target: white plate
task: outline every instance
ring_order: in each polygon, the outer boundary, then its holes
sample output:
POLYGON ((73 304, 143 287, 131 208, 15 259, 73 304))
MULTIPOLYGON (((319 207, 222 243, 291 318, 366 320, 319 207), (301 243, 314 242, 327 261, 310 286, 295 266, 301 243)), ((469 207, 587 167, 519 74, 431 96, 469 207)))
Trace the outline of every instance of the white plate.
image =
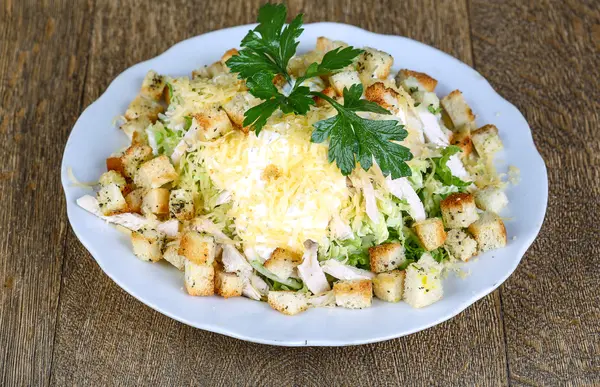
MULTIPOLYGON (((403 37, 379 35, 348 25, 332 23, 306 24, 299 48, 299 53, 313 49, 317 36, 323 36, 344 41, 356 47, 372 46, 390 53, 395 57, 394 71, 404 68, 425 72, 439 80, 437 91, 440 96, 459 88, 477 116, 477 125, 492 123, 499 128, 506 150, 497 157, 519 168, 521 173, 521 183, 507 190, 511 207, 504 213, 509 240, 507 248, 487 253, 462 267, 472 273, 464 280, 452 275, 444 282, 444 299, 424 309, 413 309, 404 303, 394 304, 375 301, 373 307, 362 310, 327 308, 312 309, 297 316, 289 317, 274 311, 266 304, 244 298, 224 299, 217 297, 190 297, 182 288, 182 274, 170 265, 144 263, 133 256, 128 237, 76 205, 76 199, 91 190, 73 186, 66 169, 71 166, 76 177, 82 181, 94 181, 105 170, 105 158, 127 144, 126 136, 111 126, 113 118, 122 114, 136 94, 147 71, 153 69, 160 73, 178 76, 189 75, 194 68, 217 61, 226 49, 237 46, 252 25, 242 26, 212 32, 183 41, 157 57, 129 68, 114 80, 103 95, 86 109, 77 121, 67 142, 62 163, 62 182, 66 195, 68 217, 76 235, 109 277, 130 294, 154 309, 177 320, 195 327, 254 342, 291 346, 333 346, 369 343, 400 337, 425 329, 451 318, 498 287, 514 270, 539 231, 544 218, 548 192, 546 168, 534 145, 528 124, 518 110, 494 91, 488 82, 476 71, 454 58, 436 49, 403 37)), ((506 170, 508 164, 500 164, 502 170, 506 170)))

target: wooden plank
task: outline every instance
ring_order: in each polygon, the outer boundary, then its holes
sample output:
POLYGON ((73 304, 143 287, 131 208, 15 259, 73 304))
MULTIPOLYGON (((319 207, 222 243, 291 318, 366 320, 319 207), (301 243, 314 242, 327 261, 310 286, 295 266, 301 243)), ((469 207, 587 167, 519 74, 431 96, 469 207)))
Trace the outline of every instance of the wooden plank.
POLYGON ((83 86, 83 80, 90 27, 85 21, 91 13, 91 8, 87 2, 80 2, 74 8, 69 1, 45 2, 8 1, 0 3, 0 141, 0 254, 0 374, 0 385, 46 385, 49 381, 65 239, 67 231, 64 202, 59 176, 61 156, 68 134, 78 115, 83 86))
MULTIPOLYGON (((492 294, 449 322, 409 337, 377 344, 343 348, 281 348, 248 343, 182 325, 150 309, 129 296, 105 276, 73 235, 69 232, 52 379, 52 385, 103 384, 178 385, 182 384, 231 385, 314 385, 333 384, 342 385, 409 384, 413 385, 454 384, 498 385, 507 383, 505 355, 498 293, 492 294)), ((158 54, 179 40, 217 28, 253 22, 259 2, 189 2, 181 0, 160 4, 138 1, 117 5, 115 1, 101 1, 96 9, 90 69, 84 99, 86 105, 98 97, 114 76, 133 64, 158 54)), ((466 2, 462 1, 437 3, 432 0, 404 2, 340 2, 332 1, 290 1, 290 13, 305 12, 307 22, 330 20, 350 23, 381 33, 406 35, 433 45, 467 62, 472 62, 466 2)))
POLYGON ((470 6, 473 34, 474 59, 478 69, 498 91, 522 111, 532 128, 535 141, 547 164, 550 186, 548 211, 542 232, 515 273, 502 287, 510 381, 516 385, 600 385, 600 307, 597 294, 600 281, 600 249, 598 244, 600 229, 594 215, 600 213, 598 197, 600 190, 600 142, 598 138, 600 89, 600 49, 597 44, 600 21, 600 3, 591 1, 491 2, 474 0, 470 6))

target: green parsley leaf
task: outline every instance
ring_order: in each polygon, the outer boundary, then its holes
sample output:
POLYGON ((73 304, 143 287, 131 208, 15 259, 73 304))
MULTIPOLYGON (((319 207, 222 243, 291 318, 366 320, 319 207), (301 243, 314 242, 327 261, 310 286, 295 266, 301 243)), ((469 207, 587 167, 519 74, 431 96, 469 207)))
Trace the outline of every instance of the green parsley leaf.
POLYGON ((455 154, 462 151, 460 147, 454 146, 449 146, 442 150, 442 156, 437 158, 433 158, 432 160, 435 164, 435 175, 444 185, 451 186, 455 186, 461 188, 471 185, 471 182, 466 182, 455 176, 453 176, 451 171, 447 164, 450 157, 455 154))
POLYGON ((339 112, 336 116, 317 122, 310 140, 316 143, 322 143, 326 138, 330 139, 328 156, 330 162, 335 161, 343 175, 349 175, 355 167, 357 160, 363 169, 368 170, 372 165, 374 157, 385 176, 391 175, 393 179, 411 175, 411 168, 404 162, 413 158, 409 149, 391 141, 401 141, 408 135, 402 124, 395 120, 371 120, 360 117, 354 112, 361 111, 375 112, 384 114, 389 112, 373 102, 360 100, 363 90, 362 84, 354 84, 349 90, 345 88, 343 92, 344 102, 343 106, 322 93, 315 93, 330 103, 339 112))
POLYGON ((326 53, 323 58, 320 64, 312 63, 307 69, 305 75, 299 78, 296 83, 299 84, 310 78, 327 75, 344 68, 352 64, 355 58, 363 52, 363 50, 354 48, 350 46, 343 48, 339 47, 326 53))
POLYGON ((441 107, 435 108, 433 104, 430 104, 427 108, 430 113, 435 114, 441 113, 442 109, 441 107))

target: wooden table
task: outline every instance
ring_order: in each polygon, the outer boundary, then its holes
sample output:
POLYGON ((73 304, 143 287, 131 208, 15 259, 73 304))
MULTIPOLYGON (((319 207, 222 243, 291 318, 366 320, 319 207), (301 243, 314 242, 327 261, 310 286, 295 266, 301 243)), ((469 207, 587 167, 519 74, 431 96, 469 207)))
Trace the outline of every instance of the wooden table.
POLYGON ((155 312, 121 290, 101 270, 73 234, 68 224, 59 173, 63 148, 73 124, 84 108, 97 99, 114 77, 133 64, 158 55, 176 42, 204 32, 254 21, 260 1, 130 1, 104 0, 70 1, 1 0, 0 5, 0 325, 0 385, 224 385, 509 385, 600 385, 600 221, 600 131, 600 1, 548 0, 538 2, 465 0, 375 1, 289 0, 290 13, 304 12, 306 21, 335 21, 353 24, 380 33, 404 35, 436 47, 475 67, 498 91, 521 110, 530 123, 536 143, 547 163, 550 183, 549 207, 543 229, 513 276, 502 287, 450 321, 411 336, 377 344, 343 348, 281 348, 248 343, 189 327, 155 312))

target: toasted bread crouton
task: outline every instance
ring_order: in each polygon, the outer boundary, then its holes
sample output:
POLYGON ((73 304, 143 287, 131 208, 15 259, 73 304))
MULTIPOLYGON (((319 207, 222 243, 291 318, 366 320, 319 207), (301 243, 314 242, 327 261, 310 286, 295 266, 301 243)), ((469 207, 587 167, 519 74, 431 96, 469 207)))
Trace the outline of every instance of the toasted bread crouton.
POLYGON ((290 277, 297 266, 302 263, 302 256, 286 249, 276 248, 272 253, 269 259, 264 262, 264 267, 280 278, 282 279, 286 279, 290 277))
POLYGON ((226 112, 222 108, 212 107, 214 108, 207 109, 193 115, 193 117, 196 121, 199 127, 198 129, 198 133, 200 140, 207 141, 221 136, 233 129, 231 122, 226 112))
POLYGON ((189 295, 196 296, 210 296, 214 294, 214 280, 215 274, 213 264, 198 264, 186 259, 184 263, 184 281, 186 290, 189 295))
POLYGON ((404 288, 405 271, 394 270, 392 271, 378 274, 373 280, 373 290, 376 297, 387 302, 398 302, 402 300, 404 288))
POLYGON ((150 69, 146 75, 143 81, 141 89, 140 94, 150 99, 155 101, 159 101, 162 97, 166 86, 166 80, 164 76, 158 74, 154 71, 150 69))
POLYGON ((337 73, 329 77, 329 81, 331 85, 334 89, 338 96, 343 96, 343 92, 344 88, 350 89, 352 85, 361 83, 358 72, 354 70, 346 70, 337 73))
POLYGON ((227 273, 221 269, 217 268, 215 272, 215 293, 225 298, 241 296, 244 285, 243 279, 234 273, 227 273))
POLYGON ((164 215, 169 213, 169 190, 164 188, 152 188, 144 195, 141 209, 143 214, 147 215, 148 214, 164 215))
POLYGON ((120 128, 128 137, 132 142, 143 144, 147 144, 147 135, 145 130, 148 126, 152 124, 149 118, 145 116, 141 116, 134 119, 127 121, 120 126, 120 128))
POLYGON ((334 283, 333 288, 336 304, 339 306, 352 309, 359 309, 369 307, 371 306, 373 292, 371 279, 360 279, 358 280, 347 280, 334 283))
POLYGON ((192 72, 192 79, 199 78, 207 78, 209 79, 221 74, 227 73, 227 68, 220 61, 214 63, 209 66, 204 66, 193 71, 192 72))
POLYGON ((158 114, 164 112, 164 107, 158 102, 154 100, 142 95, 138 95, 130 104, 124 115, 127 120, 132 120, 136 119, 140 117, 147 117, 153 124, 158 118, 158 114))
POLYGON ((180 239, 174 239, 167 244, 165 249, 163 253, 163 258, 177 268, 178 270, 183 271, 185 263, 185 257, 181 256, 178 252, 180 244, 180 239))
POLYGON ((404 247, 399 243, 387 243, 369 248, 369 252, 371 271, 375 273, 381 273, 395 269, 401 265, 405 260, 405 256, 404 247))
POLYGON ((465 228, 478 219, 478 215, 473 195, 466 193, 453 193, 440 202, 440 207, 444 223, 447 228, 465 228))
POLYGON ((222 56, 220 61, 223 66, 229 70, 227 67, 226 63, 231 57, 239 55, 239 51, 237 49, 233 48, 228 50, 222 55, 222 56))
POLYGON ((132 144, 129 148, 128 147, 120 158, 121 163, 123 172, 122 172, 125 176, 129 178, 133 178, 137 171, 140 165, 144 162, 149 160, 152 156, 152 148, 146 145, 138 144, 132 144))
POLYGON ((251 108, 258 105, 261 101, 247 92, 241 92, 236 94, 233 98, 222 106, 228 117, 235 128, 241 130, 247 134, 250 128, 243 125, 244 117, 244 113, 251 108))
POLYGON ((398 73, 395 78, 397 85, 401 86, 407 91, 411 92, 418 91, 422 91, 433 92, 437 85, 438 81, 435 79, 424 73, 419 72, 406 69, 401 69, 398 73))
POLYGON ((394 90, 390 88, 385 87, 382 82, 377 82, 367 87, 365 91, 365 98, 370 101, 374 102, 386 109, 393 111, 398 109, 398 102, 397 98, 399 94, 394 90))
POLYGON ((415 308, 421 308, 430 305, 439 300, 443 297, 443 292, 441 276, 441 266, 428 254, 423 254, 418 262, 410 264, 405 271, 404 300, 410 305, 415 308))
MULTIPOLYGON (((322 90, 323 94, 333 99, 334 98, 336 97, 336 92, 334 88, 330 86, 329 86, 322 90)), ((318 96, 314 96, 313 99, 315 102, 316 106, 320 107, 330 104, 326 100, 318 96)))
POLYGON ((366 85, 378 80, 384 80, 389 76, 391 67, 393 64, 393 57, 389 54, 385 52, 377 50, 373 48, 365 47, 363 52, 358 59, 358 70, 362 82, 366 85))
POLYGON ((286 315, 294 315, 302 312, 308 309, 309 303, 306 294, 289 291, 269 291, 267 300, 269 305, 274 309, 286 315))
POLYGON ((183 189, 171 190, 169 201, 169 210, 171 215, 181 221, 187 220, 191 220, 195 215, 195 210, 193 196, 192 192, 189 190, 183 189))
POLYGON ((475 203, 477 207, 485 211, 489 211, 493 212, 497 214, 508 204, 508 199, 505 193, 501 189, 489 186, 475 192, 475 203))
POLYGON ((147 229, 143 229, 131 233, 131 240, 134 254, 141 260, 151 262, 158 262, 162 257, 162 251, 164 243, 164 235, 155 230, 147 229))
POLYGON ((475 117, 471 109, 467 103, 462 93, 458 90, 455 90, 441 100, 441 104, 450 118, 454 127, 457 128, 464 126, 470 126, 475 122, 475 117))
POLYGON ((170 161, 170 160, 166 155, 162 155, 145 162, 140 166, 134 178, 134 182, 138 186, 146 188, 158 188, 178 178, 178 175, 170 161))
POLYGON ((451 144, 460 147, 462 151, 461 158, 466 157, 472 153, 473 149, 473 144, 471 136, 471 131, 469 126, 464 126, 457 129, 452 133, 451 140, 451 144))
POLYGON ((498 130, 496 126, 492 125, 486 125, 472 132, 472 138, 473 144, 477 152, 481 156, 491 156, 495 153, 503 148, 503 145, 498 134, 498 130))
POLYGON ((101 187, 97 195, 98 204, 103 215, 108 216, 126 212, 128 211, 128 206, 123 195, 119 186, 113 182, 109 184, 101 187))
POLYGON ((447 237, 442 220, 438 218, 430 218, 415 223, 413 228, 422 246, 428 251, 434 250, 444 244, 447 237))
POLYGON ((337 48, 343 48, 348 46, 348 44, 344 42, 340 41, 333 41, 325 37, 321 37, 323 36, 317 38, 316 46, 316 50, 325 53, 329 51, 333 50, 337 48))
POLYGON ((111 156, 106 159, 106 167, 107 171, 111 171, 112 170, 124 175, 124 167, 122 162, 121 157, 119 157, 111 156))
POLYGON ((122 174, 114 170, 109 170, 101 175, 99 179, 100 186, 107 186, 111 184, 116 184, 122 192, 125 187, 127 183, 125 179, 122 174))
POLYGON ((494 249, 505 247, 507 242, 507 236, 505 226, 502 220, 495 214, 491 212, 483 212, 477 221, 471 224, 468 229, 478 243, 479 251, 483 252, 494 249))
POLYGON ((145 193, 145 189, 139 188, 133 190, 126 195, 125 198, 128 208, 127 212, 142 214, 142 208, 143 198, 145 193))
POLYGON ((211 264, 214 262, 215 254, 215 243, 212 237, 203 235, 195 231, 186 231, 181 238, 178 254, 183 256, 188 260, 197 264, 211 264))
POLYGON ((447 234, 447 238, 445 244, 445 246, 450 254, 454 257, 463 261, 468 261, 472 257, 477 254, 477 242, 470 236, 465 232, 460 229, 451 229, 447 234))

